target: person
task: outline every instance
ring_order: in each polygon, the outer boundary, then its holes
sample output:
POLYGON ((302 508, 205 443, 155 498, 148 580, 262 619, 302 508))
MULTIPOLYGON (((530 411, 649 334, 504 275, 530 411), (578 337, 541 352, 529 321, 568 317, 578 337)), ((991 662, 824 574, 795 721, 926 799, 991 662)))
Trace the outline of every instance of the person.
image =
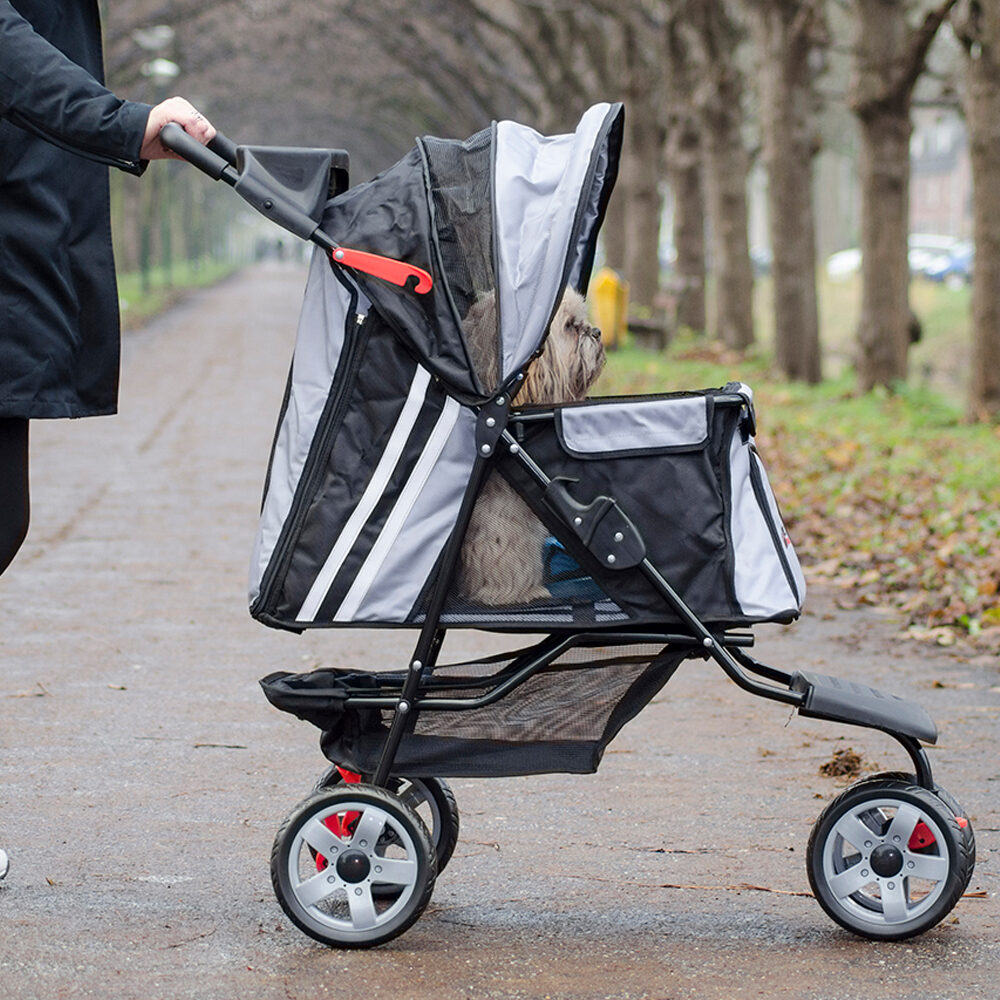
MULTIPOLYGON (((215 136, 211 123, 186 100, 175 96, 155 106, 121 99, 104 86, 98 3, 75 0, 0 0, 0 576, 7 569, 26 537, 29 520, 28 433, 31 419, 93 416, 116 412, 120 335, 118 302, 110 230, 108 167, 141 175, 148 160, 174 156, 158 139, 161 127, 172 120, 204 144, 215 136)), ((8 856, 0 849, 0 879, 7 874, 8 856)))

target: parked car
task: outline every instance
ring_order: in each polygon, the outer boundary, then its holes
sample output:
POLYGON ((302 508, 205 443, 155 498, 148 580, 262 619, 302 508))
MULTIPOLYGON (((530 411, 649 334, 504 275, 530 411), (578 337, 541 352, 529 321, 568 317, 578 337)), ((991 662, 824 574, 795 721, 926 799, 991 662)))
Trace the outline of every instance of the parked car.
POLYGON ((861 250, 857 248, 850 248, 835 253, 828 258, 826 268, 828 276, 833 280, 843 280, 854 274, 860 269, 862 258, 861 250))
POLYGON ((925 268, 923 272, 924 276, 931 280, 944 283, 951 287, 958 287, 971 283, 974 258, 974 244, 969 240, 957 242, 948 253, 939 255, 932 260, 925 268))
POLYGON ((910 274, 914 276, 926 276, 928 268, 943 257, 947 257, 958 243, 956 238, 951 236, 928 234, 910 234, 908 238, 908 258, 910 274))

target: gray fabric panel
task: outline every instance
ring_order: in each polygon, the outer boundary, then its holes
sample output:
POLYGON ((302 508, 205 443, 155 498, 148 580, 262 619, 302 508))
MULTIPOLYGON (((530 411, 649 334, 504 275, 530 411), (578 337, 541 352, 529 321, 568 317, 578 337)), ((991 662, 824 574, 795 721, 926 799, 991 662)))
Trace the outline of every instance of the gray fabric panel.
POLYGON ((565 407, 559 411, 559 425, 562 442, 569 453, 579 455, 606 455, 616 452, 700 447, 706 443, 708 436, 708 401, 702 397, 692 397, 590 405, 578 407, 565 407))
MULTIPOLYGON (((730 451, 732 502, 731 528, 734 552, 734 586, 737 600, 746 616, 764 618, 802 605, 792 592, 777 553, 768 523, 753 488, 751 477, 751 463, 754 459, 749 442, 744 443, 739 433, 734 433, 730 451)), ((785 552, 798 564, 789 541, 785 552)), ((787 538, 778 520, 780 535, 787 538)), ((804 580, 799 594, 805 596, 804 580)))
POLYGON ((494 188, 497 253, 497 285, 500 298, 502 371, 504 378, 523 366, 540 344, 561 291, 561 284, 582 188, 590 170, 592 151, 612 105, 598 103, 585 113, 574 133, 545 138, 531 128, 507 121, 497 123, 494 188))
POLYGON ((263 505, 250 565, 250 603, 258 597, 261 579, 272 555, 291 505, 318 421, 323 411, 342 352, 350 303, 350 294, 334 276, 325 252, 317 247, 313 255, 302 306, 292 367, 289 399, 276 437, 267 494, 263 505))

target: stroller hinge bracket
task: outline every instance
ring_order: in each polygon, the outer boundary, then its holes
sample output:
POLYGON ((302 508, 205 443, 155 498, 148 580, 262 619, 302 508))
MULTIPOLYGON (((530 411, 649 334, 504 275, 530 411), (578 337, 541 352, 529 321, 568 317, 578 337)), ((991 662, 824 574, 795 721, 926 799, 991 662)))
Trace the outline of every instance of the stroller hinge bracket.
POLYGON ((612 569, 628 569, 639 565, 646 556, 645 545, 638 530, 613 498, 600 495, 588 504, 582 504, 571 496, 564 483, 573 481, 561 476, 551 480, 545 490, 544 497, 547 504, 564 519, 587 548, 605 567, 612 569))
POLYGON ((490 457, 495 452, 497 443, 507 427, 510 404, 510 397, 504 392, 481 406, 477 419, 476 434, 476 444, 477 454, 482 457, 490 457))

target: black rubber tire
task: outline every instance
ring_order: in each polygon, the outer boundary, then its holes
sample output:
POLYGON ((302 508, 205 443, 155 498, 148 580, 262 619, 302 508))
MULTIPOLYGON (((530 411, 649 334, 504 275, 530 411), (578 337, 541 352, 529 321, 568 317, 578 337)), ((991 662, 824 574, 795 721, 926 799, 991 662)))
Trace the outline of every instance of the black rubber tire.
POLYGON ((880 940, 904 940, 922 933, 939 923, 953 908, 969 883, 975 859, 974 838, 958 825, 955 808, 936 794, 894 774, 866 779, 848 789, 827 806, 814 825, 807 847, 806 858, 808 879, 820 905, 835 922, 859 936, 880 940), (888 841, 890 825, 879 809, 912 810, 936 834, 932 848, 910 851, 907 841, 897 840, 898 846, 888 841), (895 847, 900 856, 898 872, 879 875, 874 866, 885 863, 885 851, 895 847), (905 870, 915 868, 914 876, 930 882, 932 888, 919 897, 910 898, 910 879, 905 870), (895 899, 893 906, 901 906, 902 915, 888 915, 885 899, 895 899), (850 839, 851 830, 864 831, 861 844, 850 839), (847 875, 851 876, 835 889, 830 880, 847 875), (844 858, 844 844, 851 846, 856 852, 844 858), (855 887, 851 893, 842 892, 851 885, 855 887), (882 848, 881 860, 874 853, 882 848), (878 893, 867 890, 872 885, 878 893))
MULTIPOLYGON (((455 797, 447 782, 440 778, 425 778, 413 779, 392 776, 389 780, 388 787, 416 812, 423 803, 427 802, 432 811, 433 822, 428 825, 432 842, 437 858, 437 871, 439 876, 450 860, 458 842, 460 831, 460 815, 455 797)), ((331 765, 316 782, 314 791, 337 787, 344 781, 336 765, 331 765)), ((361 775, 364 782, 370 781, 371 775, 361 775)))
POLYGON ((325 944, 342 948, 369 948, 386 942, 405 932, 423 912, 431 897, 436 877, 436 858, 425 823, 391 791, 363 784, 352 784, 313 793, 291 812, 277 832, 271 854, 271 880, 277 899, 289 919, 307 935, 325 944), (375 850, 383 844, 382 831, 390 828, 396 845, 406 856, 394 862, 406 871, 406 883, 398 882, 387 898, 375 892, 375 874, 391 860, 375 850), (321 871, 309 870, 318 852, 330 857, 342 847, 368 874, 360 880, 341 873, 340 865, 329 865, 321 871), (361 814, 353 823, 349 841, 337 837, 322 825, 324 815, 361 814), (372 816, 371 830, 379 832, 360 840, 366 815, 372 816), (338 913, 320 909, 336 896, 338 913), (361 909, 355 914, 352 892, 361 909), (306 847, 312 858, 303 859, 306 847), (326 884, 320 881, 327 871, 326 884))

